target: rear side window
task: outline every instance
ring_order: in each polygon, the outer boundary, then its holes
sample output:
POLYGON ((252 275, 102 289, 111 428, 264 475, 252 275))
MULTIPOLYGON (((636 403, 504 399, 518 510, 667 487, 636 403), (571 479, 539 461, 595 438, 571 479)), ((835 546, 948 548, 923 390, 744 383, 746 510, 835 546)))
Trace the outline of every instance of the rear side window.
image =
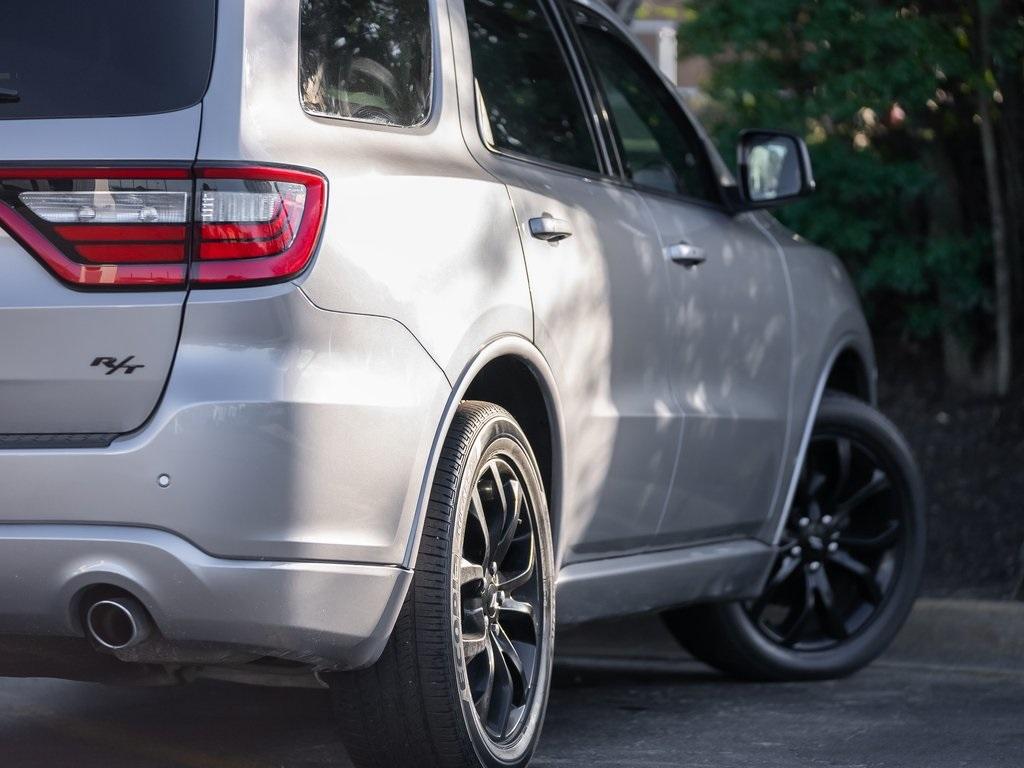
POLYGON ((537 0, 466 0, 466 9, 478 103, 478 116, 485 138, 492 147, 542 160, 592 171, 599 171, 598 156, 588 122, 569 69, 549 20, 537 0))
POLYGON ((300 32, 300 97, 304 111, 321 116, 352 119, 397 126, 413 126, 425 121, 429 113, 431 93, 432 54, 430 13, 427 0, 302 0, 300 32))
POLYGON ((216 3, 210 0, 91 0, 82 3, 63 0, 5 1, 0 12, 0 119, 101 117, 162 113, 190 107, 202 100, 208 86, 214 53, 216 3))

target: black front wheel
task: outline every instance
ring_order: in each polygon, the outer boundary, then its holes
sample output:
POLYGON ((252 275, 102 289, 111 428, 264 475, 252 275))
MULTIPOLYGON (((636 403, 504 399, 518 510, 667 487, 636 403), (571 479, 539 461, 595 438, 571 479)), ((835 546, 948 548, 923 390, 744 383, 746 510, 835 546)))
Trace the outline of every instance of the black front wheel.
POLYGON ((893 424, 866 403, 838 394, 824 398, 810 441, 793 500, 762 593, 754 600, 686 609, 665 615, 669 628, 693 655, 727 672, 742 677, 773 680, 816 679, 847 675, 872 661, 888 646, 908 616, 920 583, 925 553, 925 507, 921 479, 909 448, 893 424))
POLYGON ((524 768, 539 740, 549 690, 554 634, 553 556, 548 512, 540 475, 526 436, 505 409, 483 402, 464 402, 458 410, 440 456, 418 554, 414 580, 383 656, 371 669, 334 675, 330 681, 347 750, 358 768, 524 768))

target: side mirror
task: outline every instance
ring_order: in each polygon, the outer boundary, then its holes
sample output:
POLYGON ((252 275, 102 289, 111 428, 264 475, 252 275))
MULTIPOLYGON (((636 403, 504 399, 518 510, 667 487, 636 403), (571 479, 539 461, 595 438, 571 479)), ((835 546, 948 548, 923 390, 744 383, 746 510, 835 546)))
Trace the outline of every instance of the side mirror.
POLYGON ((744 206, 749 209, 774 207, 810 194, 816 187, 809 152, 803 139, 787 133, 761 130, 749 130, 741 133, 738 151, 739 174, 744 206))

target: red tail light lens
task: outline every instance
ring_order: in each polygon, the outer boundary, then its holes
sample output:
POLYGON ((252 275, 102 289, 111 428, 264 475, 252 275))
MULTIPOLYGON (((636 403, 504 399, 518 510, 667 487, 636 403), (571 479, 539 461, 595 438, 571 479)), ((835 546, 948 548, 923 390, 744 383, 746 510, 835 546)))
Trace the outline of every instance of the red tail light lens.
POLYGON ((28 169, 10 170, 0 168, 0 223, 60 279, 77 287, 182 287, 186 281, 188 257, 187 236, 193 184, 186 168, 146 169, 28 169))
POLYGON ((326 201, 325 179, 312 172, 266 166, 184 168, 28 169, 0 169, 0 224, 62 281, 79 288, 182 288, 189 282, 196 287, 280 282, 299 275, 311 261, 321 231, 326 201))
POLYGON ((303 271, 312 257, 322 224, 325 199, 325 181, 318 175, 304 171, 268 167, 242 168, 197 168, 196 216, 197 230, 197 256, 192 265, 192 281, 199 284, 226 284, 277 281, 290 278, 303 271))

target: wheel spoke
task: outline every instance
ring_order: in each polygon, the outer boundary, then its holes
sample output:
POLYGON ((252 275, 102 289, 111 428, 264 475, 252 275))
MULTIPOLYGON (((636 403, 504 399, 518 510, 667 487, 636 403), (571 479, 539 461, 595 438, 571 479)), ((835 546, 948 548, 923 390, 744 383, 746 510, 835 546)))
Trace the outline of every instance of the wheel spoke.
POLYGON ((894 520, 889 522, 883 532, 873 536, 842 534, 839 539, 840 546, 847 548, 874 551, 879 551, 888 549, 895 545, 899 538, 900 524, 894 520))
POLYGON ((807 482, 805 496, 809 499, 815 497, 827 483, 827 476, 820 473, 812 473, 807 482))
POLYGON ((517 649, 503 628, 499 627, 496 638, 497 646, 504 656, 512 676, 513 688, 521 693, 520 700, 516 701, 517 704, 522 704, 530 683, 523 662, 517 649))
POLYGON ((477 486, 483 483, 488 497, 491 501, 489 516, 485 514, 483 519, 488 528, 489 543, 488 558, 487 562, 495 562, 495 551, 509 513, 508 500, 506 496, 498 461, 493 459, 485 466, 477 486))
POLYGON ((491 477, 494 488, 495 495, 500 504, 502 513, 502 521, 507 516, 508 510, 508 502, 505 493, 497 461, 493 460, 487 464, 487 470, 491 477))
POLYGON ((503 573, 498 582, 498 588, 511 593, 527 584, 534 575, 534 571, 537 570, 537 546, 534 540, 534 530, 527 515, 523 519, 527 528, 525 534, 514 539, 513 543, 524 539, 523 545, 527 546, 526 559, 526 564, 522 566, 518 572, 507 577, 503 573))
POLYGON ((529 548, 528 561, 526 565, 519 573, 500 581, 498 585, 500 589, 510 593, 520 588, 529 582, 533 575, 536 567, 533 537, 531 535, 529 543, 529 548))
POLYGON ((487 667, 485 671, 485 682, 479 695, 473 700, 482 722, 487 722, 489 718, 494 692, 496 673, 496 656, 492 642, 485 634, 484 641, 484 647, 487 658, 487 667))
POLYGON ((792 549, 792 547, 798 544, 799 540, 796 536, 791 533, 786 539, 780 541, 776 546, 777 552, 782 553, 792 549))
POLYGON ((770 603, 771 599, 782 585, 794 574, 801 562, 800 558, 787 555, 778 569, 768 582, 761 595, 751 609, 751 614, 756 620, 770 603))
POLYGON ((490 652, 493 656, 495 672, 490 705, 486 721, 499 738, 503 737, 507 730, 513 707, 513 699, 514 687, 512 675, 504 656, 492 641, 490 652))
POLYGON ((835 602, 835 597, 825 570, 821 569, 812 575, 814 589, 817 594, 817 603, 820 609, 819 614, 823 627, 834 639, 841 640, 845 639, 848 635, 845 622, 835 602))
POLYGON ((782 632, 782 642, 786 645, 792 645, 796 643, 799 638, 801 633, 814 611, 815 596, 809 581, 805 578, 804 600, 795 617, 786 624, 788 624, 782 632))
POLYGON ((484 509, 484 505, 479 492, 479 488, 475 488, 470 503, 469 511, 472 518, 476 520, 482 534, 484 546, 483 562, 487 563, 491 561, 491 550, 490 533, 484 509))
POLYGON ((511 509, 506 508, 506 514, 500 524, 498 531, 498 540, 492 556, 494 562, 501 564, 507 554, 515 536, 521 514, 524 499, 521 484, 516 479, 512 479, 507 482, 502 490, 502 500, 511 499, 511 509))
POLYGON ((872 497, 886 490, 891 486, 884 472, 876 469, 868 483, 858 490, 847 499, 837 506, 837 522, 843 523, 847 521, 851 513, 872 497))
POLYGON ((881 603, 883 595, 871 568, 842 550, 829 554, 829 561, 855 576, 866 598, 875 605, 881 603))

